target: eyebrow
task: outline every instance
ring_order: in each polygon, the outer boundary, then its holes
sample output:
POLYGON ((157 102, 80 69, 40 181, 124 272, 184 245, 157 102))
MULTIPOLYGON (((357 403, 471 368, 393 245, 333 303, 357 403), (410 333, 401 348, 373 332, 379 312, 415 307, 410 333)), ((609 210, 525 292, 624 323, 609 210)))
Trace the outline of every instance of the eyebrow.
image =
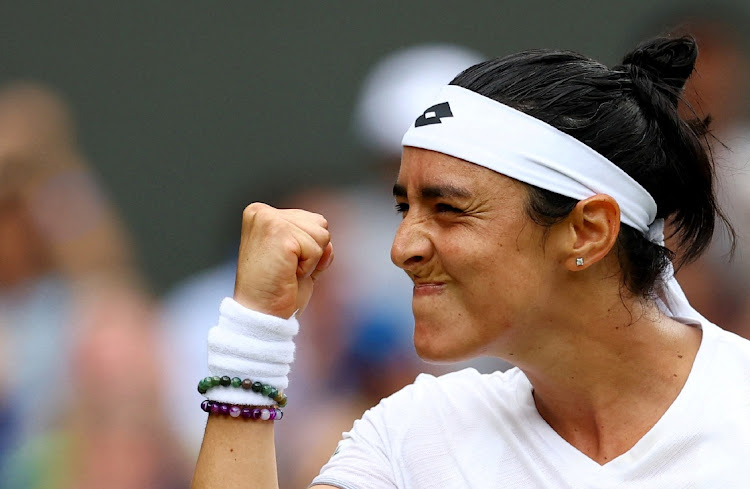
MULTIPOLYGON (((420 190, 421 197, 425 199, 432 199, 448 197, 459 198, 468 198, 472 195, 469 191, 463 188, 451 185, 440 185, 436 186, 432 186, 422 187, 420 190)), ((407 193, 406 188, 402 185, 397 183, 393 187, 393 193, 394 197, 398 197, 407 198, 407 193)))

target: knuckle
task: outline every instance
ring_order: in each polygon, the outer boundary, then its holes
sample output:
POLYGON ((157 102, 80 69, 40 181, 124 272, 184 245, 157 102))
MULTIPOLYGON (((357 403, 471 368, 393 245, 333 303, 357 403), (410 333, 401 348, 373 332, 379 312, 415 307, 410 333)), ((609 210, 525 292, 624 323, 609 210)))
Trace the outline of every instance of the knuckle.
POLYGON ((248 218, 252 218, 261 212, 270 207, 265 204, 258 202, 254 202, 245 207, 243 211, 243 218, 247 219, 248 218))
POLYGON ((278 246, 281 251, 286 254, 294 254, 298 253, 299 247, 295 239, 287 238, 289 239, 284 239, 280 242, 278 246))
POLYGON ((327 230, 328 228, 328 222, 326 218, 322 215, 320 214, 314 213, 313 216, 315 219, 317 224, 323 228, 327 230))
POLYGON ((319 246, 315 246, 311 251, 311 254, 314 259, 319 260, 322 256, 324 252, 323 248, 319 246))
POLYGON ((255 226, 261 226, 265 228, 273 227, 274 223, 281 221, 278 210, 268 205, 261 203, 254 203, 246 207, 243 213, 243 221, 251 223, 255 226))

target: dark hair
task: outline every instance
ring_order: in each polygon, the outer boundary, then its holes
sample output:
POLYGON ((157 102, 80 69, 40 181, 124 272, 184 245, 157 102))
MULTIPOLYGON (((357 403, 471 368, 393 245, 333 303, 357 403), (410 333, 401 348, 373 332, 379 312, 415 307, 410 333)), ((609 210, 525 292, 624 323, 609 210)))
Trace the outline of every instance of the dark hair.
MULTIPOLYGON (((677 107, 684 84, 692 72, 697 56, 697 45, 691 37, 676 38, 658 38, 644 43, 626 55, 621 64, 611 68, 575 52, 547 50, 532 50, 480 63, 459 74, 451 83, 473 91, 533 116, 574 137, 603 155, 641 184, 656 200, 658 218, 664 218, 670 225, 677 244, 678 266, 695 260, 711 242, 717 216, 726 223, 731 238, 734 232, 718 206, 713 187, 713 168, 707 142, 708 120, 682 120, 678 114, 677 107)), ((675 254, 666 248, 651 242, 639 231, 623 224, 618 237, 617 250, 623 272, 624 284, 632 293, 645 296, 653 294, 657 281, 675 254)), ((563 219, 575 206, 578 201, 529 185, 528 213, 540 225, 550 226, 563 219)))

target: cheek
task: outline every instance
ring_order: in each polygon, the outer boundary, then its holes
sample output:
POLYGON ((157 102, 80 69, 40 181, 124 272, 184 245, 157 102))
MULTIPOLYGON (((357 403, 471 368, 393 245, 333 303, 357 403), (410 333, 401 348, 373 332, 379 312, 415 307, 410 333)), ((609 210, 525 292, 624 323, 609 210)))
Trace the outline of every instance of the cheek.
POLYGON ((464 245, 452 246, 445 249, 445 269, 457 282, 459 293, 467 313, 484 323, 490 318, 505 322, 511 320, 534 300, 536 289, 540 286, 539 259, 530 247, 530 243, 517 243, 516 239, 505 236, 492 238, 488 234, 487 238, 475 240, 464 245))
POLYGON ((495 287, 504 283, 503 276, 508 270, 507 246, 487 233, 483 235, 475 233, 458 233, 451 239, 445 240, 440 250, 441 264, 446 272, 463 287, 467 287, 471 290, 486 288, 491 286, 495 287))

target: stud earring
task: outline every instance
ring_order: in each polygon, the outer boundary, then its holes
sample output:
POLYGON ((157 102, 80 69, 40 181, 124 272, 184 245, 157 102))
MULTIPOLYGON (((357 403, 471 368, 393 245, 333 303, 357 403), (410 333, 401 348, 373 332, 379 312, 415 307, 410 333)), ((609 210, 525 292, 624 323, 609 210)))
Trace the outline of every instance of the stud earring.
POLYGON ((576 258, 576 265, 579 266, 583 266, 584 264, 584 259, 583 257, 580 257, 576 258))

